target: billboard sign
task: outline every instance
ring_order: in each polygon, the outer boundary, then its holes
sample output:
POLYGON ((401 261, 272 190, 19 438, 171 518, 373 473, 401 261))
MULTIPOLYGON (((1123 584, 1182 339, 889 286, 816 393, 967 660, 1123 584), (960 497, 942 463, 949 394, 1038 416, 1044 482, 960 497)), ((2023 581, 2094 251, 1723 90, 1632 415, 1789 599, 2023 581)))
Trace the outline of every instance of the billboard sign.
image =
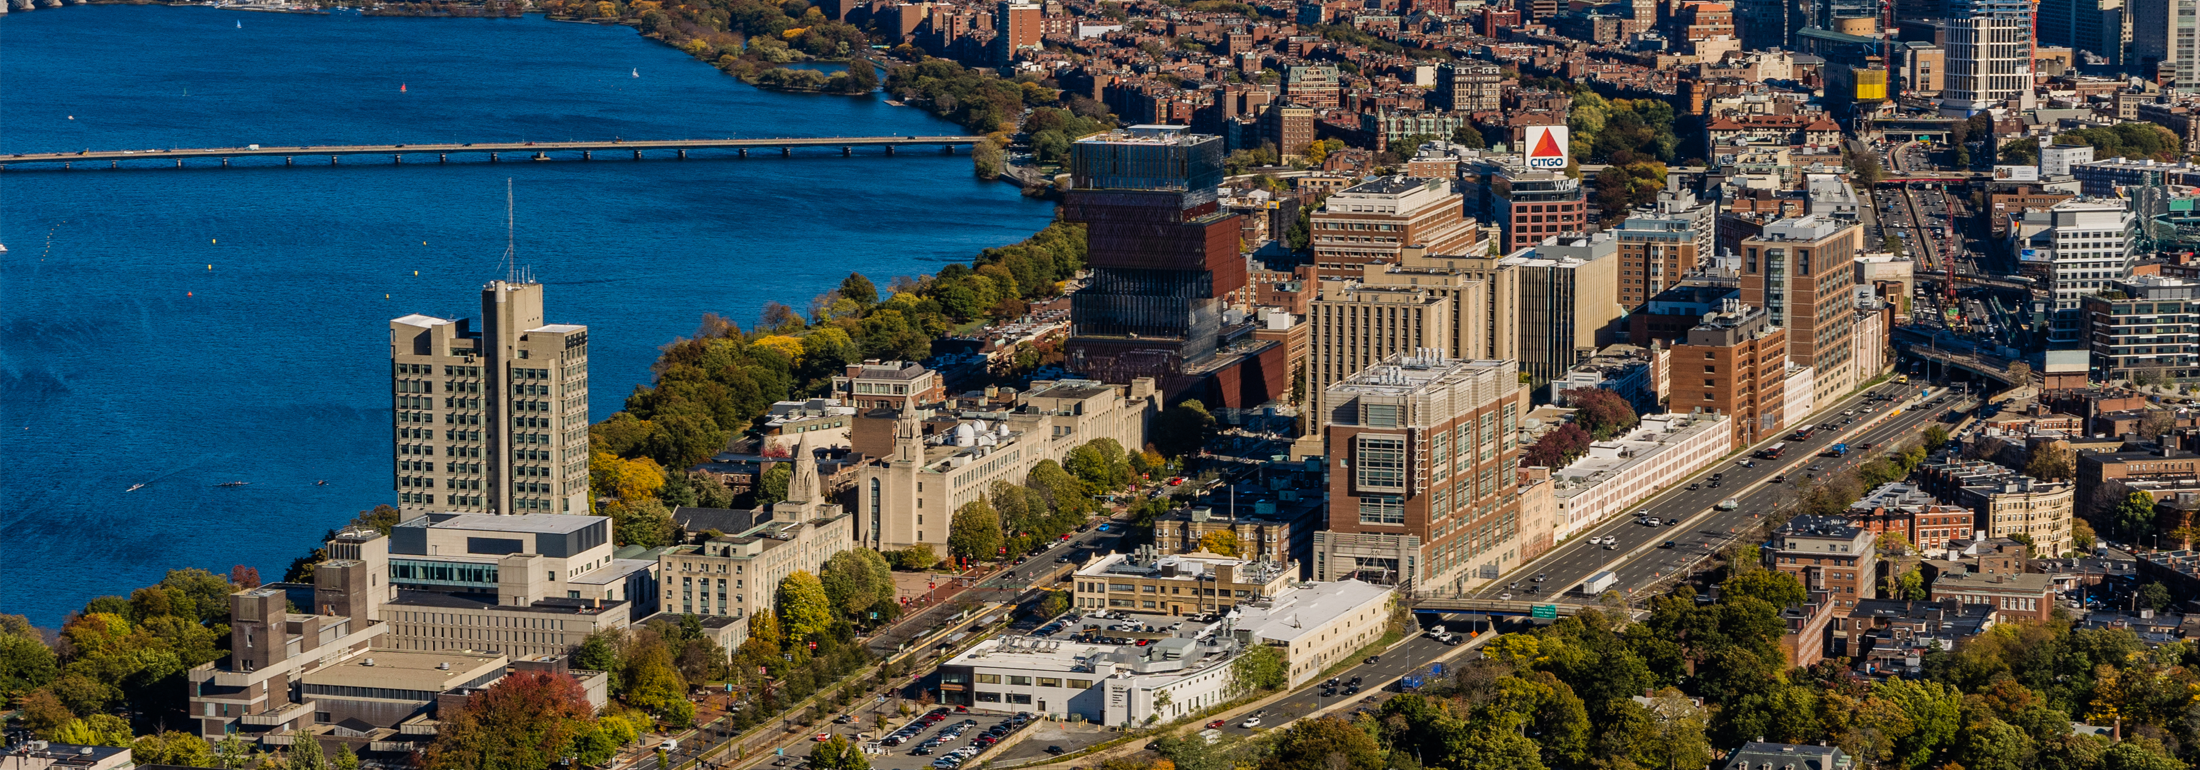
POLYGON ((2020 165, 1995 165, 1993 169, 1993 179, 1997 181, 2039 181, 2040 173, 2038 166, 2020 165))
POLYGON ((1566 125, 1554 126, 1528 126, 1525 138, 1526 155, 1525 162, 1529 168, 1547 170, 1564 170, 1569 164, 1569 129, 1566 125))

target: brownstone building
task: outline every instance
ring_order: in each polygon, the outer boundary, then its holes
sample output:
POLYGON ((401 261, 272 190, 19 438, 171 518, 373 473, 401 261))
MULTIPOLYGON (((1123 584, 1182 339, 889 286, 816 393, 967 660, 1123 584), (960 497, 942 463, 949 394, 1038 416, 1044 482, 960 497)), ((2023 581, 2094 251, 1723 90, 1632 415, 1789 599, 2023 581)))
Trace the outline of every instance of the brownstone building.
POLYGON ((1670 353, 1668 409, 1675 412, 1707 411, 1730 415, 1734 433, 1731 446, 1744 447, 1776 434, 1784 427, 1787 331, 1772 324, 1767 312, 1726 299, 1720 311, 1706 315, 1670 353))

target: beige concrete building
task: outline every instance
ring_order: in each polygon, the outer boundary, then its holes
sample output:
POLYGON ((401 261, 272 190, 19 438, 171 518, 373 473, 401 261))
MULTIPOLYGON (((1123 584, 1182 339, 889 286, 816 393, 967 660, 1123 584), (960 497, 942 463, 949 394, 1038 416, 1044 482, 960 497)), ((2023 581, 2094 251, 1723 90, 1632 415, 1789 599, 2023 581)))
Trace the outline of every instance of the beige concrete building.
POLYGON ((672 546, 658 556, 659 600, 665 612, 730 618, 738 621, 731 626, 729 651, 747 640, 749 614, 773 610, 779 583, 796 572, 819 574, 828 559, 856 546, 855 518, 836 504, 824 503, 814 455, 805 446, 797 449, 794 475, 789 480, 789 500, 776 504, 756 527, 743 532, 712 538, 700 544, 672 546))
MULTIPOLYGON (((1312 341, 1310 348, 1308 393, 1316 393, 1395 354, 1423 350, 1450 351, 1454 346, 1454 300, 1430 288, 1389 282, 1325 281, 1321 296, 1311 304, 1310 321, 1312 341)), ((1379 273, 1381 265, 1368 266, 1369 273, 1379 273)))
POLYGON ((366 652, 389 628, 365 617, 365 607, 353 607, 345 614, 290 614, 285 590, 271 585, 230 594, 232 656, 187 671, 190 692, 189 716, 197 722, 198 734, 213 741, 235 732, 255 741, 266 734, 284 734, 314 725, 314 705, 294 697, 294 684, 309 674, 366 652))
POLYGON ((1742 240, 1741 302, 1767 310, 1774 324, 1786 329, 1790 362, 1813 368, 1814 403, 1831 403, 1859 385, 1853 342, 1856 274, 1854 260, 1861 250, 1863 233, 1861 226, 1811 215, 1784 219, 1767 224, 1759 235, 1742 240))
MULTIPOLYGON (((1409 246, 1393 262, 1364 265, 1355 279, 1322 282, 1320 295, 1310 306, 1309 393, 1317 392, 1392 355, 1426 348, 1442 351, 1449 357, 1470 360, 1502 360, 1516 357, 1523 344, 1519 311, 1522 265, 1486 256, 1440 255, 1421 247, 1409 246)), ((1479 255, 1483 241, 1468 250, 1479 255)))
POLYGON ((413 313, 390 321, 395 486, 400 510, 408 515, 450 511, 500 514, 588 512, 588 327, 544 322, 543 285, 533 282, 492 281, 482 288, 482 329, 472 331, 469 320, 448 320, 413 313))
POLYGON ((505 516, 467 513, 423 515, 400 522, 387 537, 370 528, 346 528, 327 543, 332 560, 316 569, 316 583, 324 582, 321 572, 358 570, 365 578, 345 594, 389 627, 378 647, 411 651, 478 650, 502 653, 516 658, 568 654, 592 632, 623 627, 654 609, 655 560, 615 558, 609 518, 583 515, 525 514, 505 516))
POLYGON ((1519 367, 1538 388, 1624 336, 1616 323, 1625 313, 1619 302, 1619 264, 1617 243, 1610 233, 1556 238, 1507 257, 1502 263, 1518 272, 1519 367))
POLYGON ((1458 590, 1471 579, 1491 579, 1521 560, 1525 539, 1520 524, 1518 427, 1526 399, 1515 361, 1456 361, 1435 353, 1394 356, 1325 389, 1320 405, 1330 466, 1328 530, 1314 534, 1312 575, 1315 581, 1358 579, 1381 584, 1407 586, 1417 592, 1458 590))
POLYGON ((1139 378, 1122 387, 1087 380, 1037 381, 1028 392, 1016 394, 1012 403, 992 404, 951 414, 920 409, 903 411, 897 419, 892 455, 856 468, 856 538, 859 546, 883 551, 924 543, 944 555, 952 514, 963 504, 986 497, 995 481, 1022 483, 1032 467, 1044 460, 1060 461, 1074 448, 1099 438, 1112 438, 1128 450, 1145 446, 1148 422, 1161 401, 1150 378, 1139 378))
POLYGON ((1464 217, 1462 198, 1449 179, 1424 179, 1394 176, 1378 178, 1332 194, 1320 209, 1310 214, 1311 242, 1318 275, 1324 278, 1347 278, 1359 275, 1362 264, 1395 260, 1406 246, 1423 246, 1429 253, 1448 254, 1466 253, 1479 240, 1474 221, 1464 217))
POLYGON ((1089 613, 1103 609, 1170 615, 1205 614, 1227 610, 1238 605, 1279 595, 1296 581, 1299 571, 1296 564, 1262 560, 1252 561, 1206 553, 1162 555, 1148 548, 1132 554, 1109 554, 1085 565, 1074 572, 1074 607, 1089 613))

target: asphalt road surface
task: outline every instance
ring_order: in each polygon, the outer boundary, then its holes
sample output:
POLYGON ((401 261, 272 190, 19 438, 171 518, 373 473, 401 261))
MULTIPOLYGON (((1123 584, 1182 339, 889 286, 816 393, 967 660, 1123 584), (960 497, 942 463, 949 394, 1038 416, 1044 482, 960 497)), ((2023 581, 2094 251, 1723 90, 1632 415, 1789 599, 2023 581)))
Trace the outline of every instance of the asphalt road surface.
MULTIPOLYGON (((1661 520, 1655 529, 1637 523, 1632 511, 1589 529, 1509 574, 1505 580, 1469 593, 1473 597, 1495 599, 1510 593, 1512 600, 1582 602, 1589 599, 1573 592, 1593 574, 1610 570, 1619 578, 1614 588, 1627 593, 1653 587, 1754 527, 1761 516, 1793 500, 1810 481, 1803 476, 1815 464, 1828 473, 1869 460, 1889 445, 1912 436, 1962 402, 1954 395, 1931 406, 1916 408, 1915 399, 1877 403, 1873 412, 1859 412, 1855 423, 1845 428, 1819 432, 1806 442, 1788 441, 1786 432, 1776 440, 1789 446, 1780 460, 1756 460, 1754 468, 1742 465, 1758 450, 1707 468, 1694 480, 1696 491, 1681 483, 1635 508, 1661 520), (1853 450, 1843 459, 1818 456, 1835 443, 1848 443, 1853 450), (1740 501, 1735 511, 1719 511, 1714 507, 1726 498, 1740 501), (1589 544, 1590 538, 1617 537, 1615 548, 1589 544), (1537 574, 1546 575, 1540 593, 1527 592, 1537 574), (1904 412, 1873 425, 1872 419, 1886 416, 1898 407, 1904 412), (1709 486, 1712 473, 1723 474, 1719 488, 1709 486), (1782 485, 1768 482, 1781 473, 1788 476, 1782 485), (1873 444, 1872 450, 1854 450, 1861 442, 1873 444), (1668 540, 1676 542, 1672 549, 1658 547, 1668 540), (1667 526, 1663 522, 1678 518, 1682 524, 1667 526)), ((1862 392, 1813 417, 1820 422, 1839 422, 1842 411, 1867 408, 1862 392)), ((1921 384, 1883 385, 1866 392, 1915 394, 1921 384)), ((1942 398, 1948 390, 1934 385, 1934 399, 1942 398)))

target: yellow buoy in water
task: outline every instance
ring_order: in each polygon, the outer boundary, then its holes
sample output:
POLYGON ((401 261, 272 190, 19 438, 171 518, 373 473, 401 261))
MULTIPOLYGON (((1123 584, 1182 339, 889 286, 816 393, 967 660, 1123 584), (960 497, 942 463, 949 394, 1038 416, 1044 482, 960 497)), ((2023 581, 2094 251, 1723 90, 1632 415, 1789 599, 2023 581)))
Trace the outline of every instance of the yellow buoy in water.
POLYGON ((211 243, 218 244, 218 239, 210 239, 211 243))
POLYGON ((208 264, 207 267, 208 270, 211 271, 213 270, 213 266, 210 264, 208 264))
POLYGON ((416 269, 416 271, 414 271, 414 275, 418 277, 419 273, 416 269))

